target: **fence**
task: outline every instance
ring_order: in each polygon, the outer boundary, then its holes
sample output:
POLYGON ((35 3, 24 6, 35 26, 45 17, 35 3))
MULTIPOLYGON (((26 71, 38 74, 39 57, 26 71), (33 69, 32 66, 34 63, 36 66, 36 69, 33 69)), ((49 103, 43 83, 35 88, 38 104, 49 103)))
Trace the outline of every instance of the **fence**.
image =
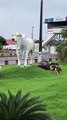
MULTIPOLYGON (((0 65, 4 65, 13 64, 17 64, 18 60, 17 61, 17 57, 0 57, 0 65)), ((46 60, 49 61, 49 59, 54 60, 52 61, 58 60, 58 59, 57 55, 50 54, 48 55, 42 55, 42 60, 46 60)), ((38 60, 38 55, 35 55, 33 58, 33 62, 37 62, 38 60)), ((22 62, 24 62, 24 58, 23 57, 22 62)), ((30 60, 30 57, 27 59, 30 60)))

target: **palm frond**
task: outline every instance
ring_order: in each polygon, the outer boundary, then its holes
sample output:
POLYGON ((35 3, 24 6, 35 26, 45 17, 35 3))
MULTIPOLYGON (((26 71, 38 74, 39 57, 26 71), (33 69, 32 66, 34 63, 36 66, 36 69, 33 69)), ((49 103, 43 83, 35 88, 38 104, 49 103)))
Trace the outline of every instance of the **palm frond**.
POLYGON ((34 97, 30 98, 30 93, 25 94, 27 95, 22 96, 21 91, 19 90, 16 95, 14 95, 9 91, 8 90, 9 95, 8 98, 6 94, 2 93, 0 93, 0 120, 51 120, 51 118, 45 113, 46 109, 46 105, 44 105, 42 99, 41 101, 39 97, 34 97))

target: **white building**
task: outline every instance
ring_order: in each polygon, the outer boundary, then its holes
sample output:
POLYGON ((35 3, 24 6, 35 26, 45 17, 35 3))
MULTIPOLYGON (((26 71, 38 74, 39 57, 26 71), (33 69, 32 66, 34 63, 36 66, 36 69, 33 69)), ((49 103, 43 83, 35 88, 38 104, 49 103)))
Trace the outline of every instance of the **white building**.
POLYGON ((57 19, 51 18, 45 19, 45 22, 43 22, 47 24, 47 37, 44 41, 42 45, 43 45, 44 48, 46 48, 46 51, 49 53, 54 54, 58 53, 56 52, 56 48, 53 44, 52 46, 52 41, 56 40, 58 40, 56 41, 61 40, 61 32, 63 29, 67 29, 67 17, 64 19, 62 19, 58 17, 57 19))

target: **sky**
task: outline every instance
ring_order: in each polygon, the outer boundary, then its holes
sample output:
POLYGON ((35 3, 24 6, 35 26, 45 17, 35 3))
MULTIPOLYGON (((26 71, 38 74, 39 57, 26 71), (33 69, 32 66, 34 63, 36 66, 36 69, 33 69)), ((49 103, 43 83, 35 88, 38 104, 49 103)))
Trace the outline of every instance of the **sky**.
MULTIPOLYGON (((11 39, 13 33, 18 32, 25 34, 26 34, 27 37, 31 37, 32 27, 33 26, 34 26, 33 31, 33 35, 34 39, 39 39, 39 26, 40 22, 39 24, 40 18, 40 1, 42 0, 0 0, 0 36, 2 36, 6 39, 11 39)), ((61 18, 65 18, 67 16, 66 11, 67 13, 67 0, 43 0, 43 22, 44 22, 45 17, 46 18, 57 18, 59 16, 61 18)), ((46 25, 43 23, 43 39, 45 38, 46 34, 46 25)))

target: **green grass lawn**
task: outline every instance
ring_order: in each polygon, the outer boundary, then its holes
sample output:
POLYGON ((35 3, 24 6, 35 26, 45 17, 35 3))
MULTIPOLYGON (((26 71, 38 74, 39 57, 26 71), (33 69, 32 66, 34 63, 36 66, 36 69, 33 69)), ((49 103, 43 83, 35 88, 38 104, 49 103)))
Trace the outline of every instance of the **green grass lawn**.
POLYGON ((47 112, 51 114, 50 115, 54 117, 55 120, 67 120, 67 65, 62 64, 64 65, 62 65, 62 70, 61 74, 57 75, 54 72, 45 70, 42 69, 37 67, 34 65, 30 67, 24 68, 20 68, 15 65, 10 65, 4 66, 3 65, 2 70, 0 74, 0 91, 6 93, 7 95, 8 88, 12 93, 16 93, 19 89, 22 90, 23 95, 24 94, 28 92, 32 93, 31 94, 31 96, 40 96, 42 100, 43 98, 44 100, 44 102, 47 106, 47 112))

